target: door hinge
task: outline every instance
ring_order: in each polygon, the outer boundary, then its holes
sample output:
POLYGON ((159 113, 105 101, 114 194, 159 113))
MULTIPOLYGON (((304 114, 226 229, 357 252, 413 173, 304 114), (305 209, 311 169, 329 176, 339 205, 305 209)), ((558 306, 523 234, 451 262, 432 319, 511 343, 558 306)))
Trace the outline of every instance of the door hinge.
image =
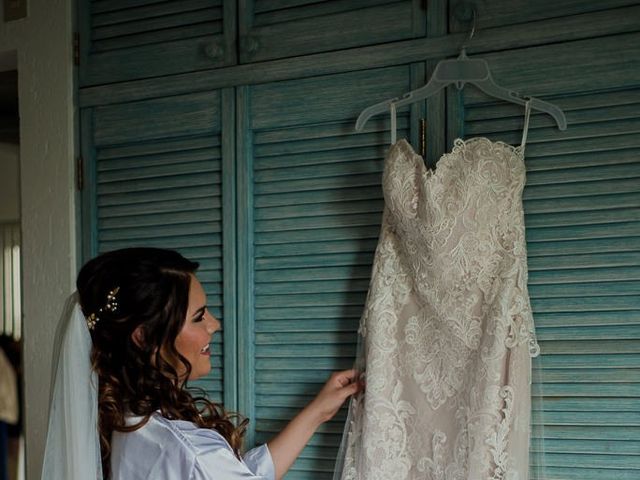
POLYGON ((83 190, 84 178, 84 163, 83 158, 82 156, 78 156, 76 160, 76 184, 78 191, 82 191, 83 190))
POLYGON ((73 37, 73 62, 75 66, 79 66, 80 64, 80 36, 78 32, 74 32, 73 37))

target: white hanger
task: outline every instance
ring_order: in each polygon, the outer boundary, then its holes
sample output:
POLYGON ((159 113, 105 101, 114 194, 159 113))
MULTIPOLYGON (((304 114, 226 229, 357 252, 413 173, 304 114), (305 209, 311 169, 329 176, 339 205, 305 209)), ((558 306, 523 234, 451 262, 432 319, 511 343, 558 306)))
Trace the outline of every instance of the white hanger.
POLYGON ((389 112, 392 103, 396 108, 422 100, 434 94, 453 82, 458 89, 462 89, 465 83, 472 83, 488 95, 517 104, 524 105, 529 101, 531 108, 548 113, 554 118, 560 130, 565 130, 567 126, 566 118, 562 110, 555 105, 533 97, 526 97, 512 90, 507 89, 496 84, 491 75, 488 63, 482 59, 470 59, 466 54, 466 45, 471 39, 475 31, 476 12, 474 8, 473 15, 473 27, 469 36, 461 48, 461 52, 457 59, 442 60, 437 64, 434 72, 428 83, 424 86, 398 97, 378 103, 364 109, 358 117, 355 127, 356 131, 361 131, 369 118, 376 114, 389 112))

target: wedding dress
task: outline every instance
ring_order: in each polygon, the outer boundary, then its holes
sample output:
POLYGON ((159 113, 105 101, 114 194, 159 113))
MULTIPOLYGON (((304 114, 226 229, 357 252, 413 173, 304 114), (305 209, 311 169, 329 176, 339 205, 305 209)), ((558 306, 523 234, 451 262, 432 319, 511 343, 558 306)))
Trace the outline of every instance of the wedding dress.
POLYGON ((529 463, 531 358, 539 353, 527 289, 527 270, 524 219, 521 195, 525 182, 524 153, 530 110, 527 103, 522 143, 517 147, 483 138, 457 139, 451 152, 442 156, 434 173, 426 169, 423 160, 404 139, 392 145, 387 155, 383 177, 385 208, 365 309, 359 326, 360 343, 355 366, 366 372, 366 392, 351 401, 334 480, 527 480, 529 463))

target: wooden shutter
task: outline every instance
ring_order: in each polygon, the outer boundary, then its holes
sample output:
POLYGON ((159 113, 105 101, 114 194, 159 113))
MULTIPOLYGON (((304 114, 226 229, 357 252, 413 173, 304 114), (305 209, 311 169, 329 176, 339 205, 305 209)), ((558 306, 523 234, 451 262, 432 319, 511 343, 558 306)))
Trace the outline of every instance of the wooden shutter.
MULTIPOLYGON (((200 262, 198 276, 207 294, 210 311, 219 318, 233 322, 233 282, 223 282, 226 266, 223 257, 223 246, 231 260, 234 256, 233 243, 223 242, 227 233, 222 204, 222 169, 232 164, 232 138, 223 125, 222 118, 233 120, 232 95, 228 92, 215 91, 99 107, 83 113, 83 130, 89 132, 90 142, 85 142, 85 155, 93 159, 94 171, 89 172, 92 180, 87 190, 94 202, 86 202, 85 231, 94 235, 92 241, 86 238, 85 243, 94 245, 86 256, 131 246, 149 246, 176 249, 188 258, 200 262)), ((199 383, 215 401, 223 401, 223 349, 222 334, 217 334, 212 345, 213 374, 199 383)), ((230 408, 235 408, 233 397, 227 399, 230 408)), ((235 330, 224 331, 225 338, 235 330)), ((227 395, 233 395, 236 388, 232 388, 227 395)), ((229 368, 236 367, 231 359, 229 368)), ((234 381, 231 373, 229 385, 234 381)))
MULTIPOLYGON (((333 371, 352 367, 356 348, 356 331, 368 287, 373 253, 377 243, 382 210, 381 173, 389 138, 387 117, 372 120, 363 134, 353 134, 354 120, 362 108, 410 89, 411 70, 407 65, 385 69, 274 83, 241 89, 239 102, 241 125, 247 147, 239 152, 239 161, 246 164, 240 176, 239 192, 249 192, 244 218, 240 222, 239 242, 247 244, 247 249, 240 253, 241 276, 244 280, 239 283, 241 328, 240 336, 246 343, 240 347, 248 371, 240 384, 242 410, 253 419, 249 444, 267 442, 314 396, 333 371)), ((340 413, 334 420, 321 427, 287 475, 288 479, 331 479, 345 416, 340 413)), ((408 113, 399 116, 399 135, 407 137, 408 113)))
MULTIPOLYGON (((640 472, 640 222, 640 82, 640 35, 632 34, 485 55, 499 83, 530 95, 545 96, 565 110, 569 126, 565 133, 557 130, 551 117, 536 112, 532 117, 526 153, 527 180, 524 201, 529 273, 529 289, 542 355, 534 361, 533 409, 532 478, 548 480, 636 480, 640 472)), ((502 103, 497 104, 470 87, 465 89, 463 136, 484 136, 516 145, 520 142, 523 108, 502 103)))
POLYGON ((80 82, 82 86, 110 83, 217 67, 235 63, 236 55, 234 48, 236 35, 235 0, 99 0, 80 2, 80 82))
POLYGON ((239 0, 240 34, 240 62, 247 62, 294 56, 382 43, 424 36, 426 23, 425 3, 421 0, 327 0, 321 1, 299 0, 239 0))

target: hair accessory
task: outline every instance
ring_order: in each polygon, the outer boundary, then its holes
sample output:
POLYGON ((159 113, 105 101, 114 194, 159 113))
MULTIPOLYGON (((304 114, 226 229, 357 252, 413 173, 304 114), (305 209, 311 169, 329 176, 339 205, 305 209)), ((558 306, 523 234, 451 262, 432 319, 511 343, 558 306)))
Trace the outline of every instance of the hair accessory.
POLYGON ((91 313, 86 319, 89 330, 94 330, 96 325, 100 319, 99 314, 103 313, 106 309, 113 314, 118 308, 118 304, 116 295, 119 291, 120 287, 116 287, 108 293, 107 298, 107 302, 105 306, 100 308, 97 313, 91 313))

